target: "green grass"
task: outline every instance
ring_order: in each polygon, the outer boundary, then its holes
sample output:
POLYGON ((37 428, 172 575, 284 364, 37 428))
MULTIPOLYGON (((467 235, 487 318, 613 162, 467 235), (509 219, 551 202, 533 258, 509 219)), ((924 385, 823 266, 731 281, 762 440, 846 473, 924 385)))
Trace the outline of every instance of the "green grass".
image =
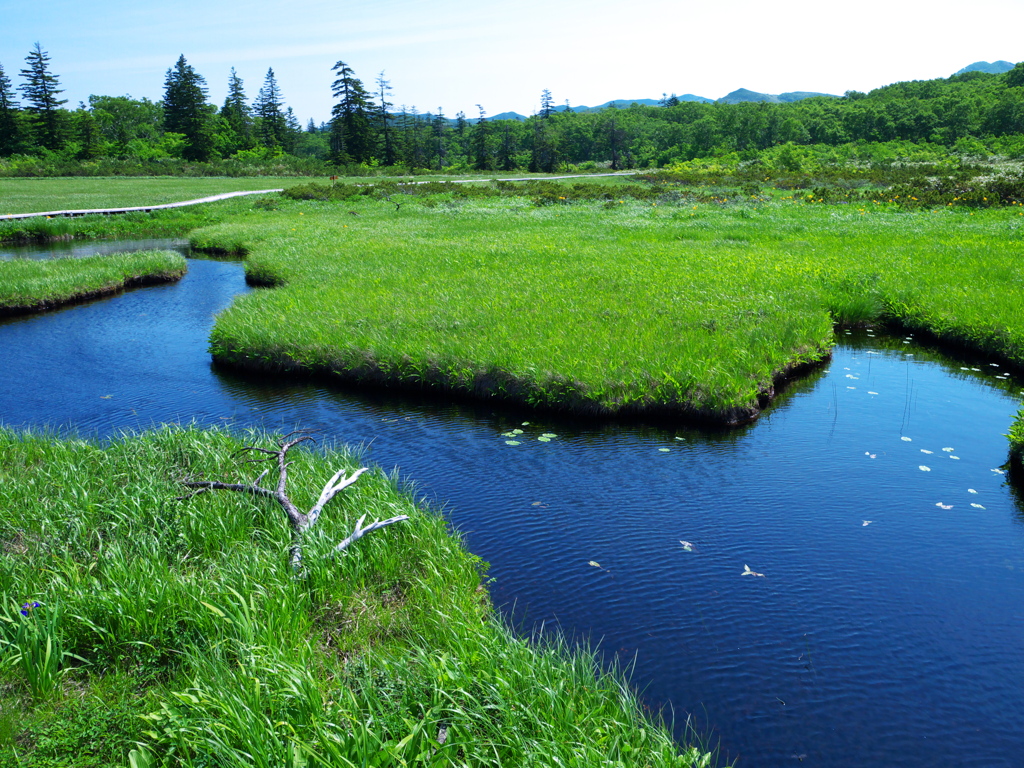
POLYGON ((1019 469, 1024 470, 1024 403, 1018 411, 1007 435, 1010 443, 1010 459, 1019 469))
MULTIPOLYGON (((284 188, 306 184, 312 181, 329 184, 327 178, 277 177, 233 178, 223 177, 62 177, 58 178, 0 178, 0 215, 20 213, 86 209, 98 209, 152 205, 190 200, 227 192, 284 188)), ((519 178, 529 176, 543 180, 544 174, 494 173, 465 174, 459 178, 486 180, 506 177, 519 178)), ((407 181, 446 181, 453 177, 442 175, 417 175, 413 177, 394 177, 407 181)), ((344 184, 379 183, 381 177, 345 177, 344 184)), ((592 183, 602 183, 602 178, 594 178, 592 183)))
POLYGON ((832 345, 834 323, 891 323, 988 352, 1018 366, 1024 365, 1024 303, 1020 299, 1024 221, 1015 210, 901 210, 777 203, 693 204, 681 198, 657 204, 635 200, 534 206, 524 199, 466 199, 448 195, 429 200, 407 199, 399 210, 383 201, 353 199, 339 204, 288 201, 258 221, 225 223, 193 233, 194 245, 248 252, 247 270, 256 281, 280 287, 243 297, 217 319, 211 346, 217 359, 253 368, 319 370, 358 380, 447 389, 485 397, 502 397, 535 405, 606 414, 663 408, 727 422, 754 415, 780 373, 824 356, 832 345))
POLYGON ((196 199, 226 192, 284 188, 307 180, 291 178, 217 178, 195 177, 83 178, 0 178, 0 215, 44 211, 111 208, 161 204, 196 199))
MULTIPOLYGON (((236 493, 215 492, 180 500, 183 476, 252 481, 259 471, 236 453, 244 444, 273 445, 264 434, 167 428, 105 445, 0 429, 0 482, 5 494, 0 520, 0 765, 75 768, 132 764, 136 766, 498 766, 704 766, 710 758, 695 748, 678 749, 665 728, 644 717, 621 675, 602 672, 593 656, 555 643, 520 640, 493 617, 481 579, 483 565, 463 548, 440 516, 420 509, 379 470, 366 475, 329 504, 305 546, 305 571, 297 578, 288 563, 289 529, 277 504, 236 493), (410 520, 373 533, 336 558, 329 552, 363 513, 374 519, 409 514, 410 520)), ((337 468, 357 468, 357 458, 345 450, 295 451, 290 454, 289 491, 299 507, 308 508, 337 468)))
POLYGON ((45 260, 20 259, 0 261, 0 315, 43 310, 78 300, 117 292, 128 286, 177 280, 186 272, 186 261, 179 253, 172 251, 152 251, 88 257, 45 260))

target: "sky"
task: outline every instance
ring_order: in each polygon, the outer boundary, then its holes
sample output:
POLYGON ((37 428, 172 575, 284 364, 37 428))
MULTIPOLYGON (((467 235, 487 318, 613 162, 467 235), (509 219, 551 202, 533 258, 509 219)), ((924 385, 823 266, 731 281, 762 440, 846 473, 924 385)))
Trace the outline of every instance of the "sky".
POLYGON ((768 93, 811 91, 840 95, 849 90, 867 91, 893 82, 946 77, 974 61, 1024 61, 1024 0, 929 1, 861 0, 857 3, 799 0, 699 0, 301 0, 175 0, 159 3, 136 0, 36 0, 0 0, 0 65, 17 87, 26 54, 40 42, 72 108, 92 94, 161 99, 166 70, 182 55, 207 82, 212 103, 223 104, 231 67, 235 68, 251 101, 272 67, 285 100, 302 123, 330 119, 332 66, 343 60, 372 92, 381 71, 391 84, 390 102, 424 112, 477 116, 479 104, 488 116, 508 111, 529 115, 538 110, 542 90, 549 89, 556 104, 595 106, 613 99, 660 98, 664 93, 694 94, 715 100, 738 88, 768 93))

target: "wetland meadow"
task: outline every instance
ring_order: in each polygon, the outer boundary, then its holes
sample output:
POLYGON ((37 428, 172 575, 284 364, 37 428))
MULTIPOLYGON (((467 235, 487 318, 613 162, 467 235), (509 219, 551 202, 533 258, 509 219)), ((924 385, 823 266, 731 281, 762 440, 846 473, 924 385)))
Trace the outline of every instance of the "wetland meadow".
MULTIPOLYGON (((836 204, 785 189, 696 189, 668 180, 544 181, 320 186, 289 178, 285 194, 143 215, 0 224, 0 238, 12 241, 146 235, 186 237, 195 255, 181 281, 0 324, 0 342, 39 372, 27 388, 4 378, 0 482, 9 496, 0 521, 3 667, 0 754, 28 766, 373 765, 787 765, 811 756, 822 766, 864 761, 926 766, 972 749, 986 765, 1011 765, 1020 741, 1005 721, 1024 662, 1015 646, 1012 596, 1024 592, 1020 501, 1006 474, 1024 439, 1016 410, 1024 361, 1024 221, 1019 206, 905 205, 882 193, 836 204), (294 452, 289 488, 307 509, 332 473, 374 467, 326 509, 298 579, 288 570, 288 525, 279 507, 236 492, 184 497, 183 478, 251 482, 261 471, 240 462, 245 446, 273 449, 280 435, 305 426, 323 430, 326 447, 294 452), (411 519, 371 534, 340 557, 330 551, 361 515, 380 520, 400 512, 411 519), (927 697, 946 697, 934 716, 964 747, 945 745, 921 718, 899 715, 927 697), (974 604, 974 624, 942 624, 940 597, 964 619, 974 604), (999 689, 1002 707, 983 707, 984 691, 999 689), (906 557, 931 574, 916 579, 906 557), (82 349, 80 371, 65 371, 82 349)), ((0 305, 12 311, 184 271, 184 257, 168 250, 149 255, 0 260, 0 305)), ((136 179, 92 205, 88 180, 0 180, 22 211, 39 204, 31 183, 46 181, 49 209, 134 203, 136 179)), ((265 179, 167 179, 167 185, 204 182, 178 199, 267 185, 265 179)))

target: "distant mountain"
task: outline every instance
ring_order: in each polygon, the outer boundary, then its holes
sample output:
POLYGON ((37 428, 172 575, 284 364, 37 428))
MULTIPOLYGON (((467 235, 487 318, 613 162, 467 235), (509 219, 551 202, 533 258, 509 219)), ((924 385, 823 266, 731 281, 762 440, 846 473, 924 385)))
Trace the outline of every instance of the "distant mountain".
POLYGON ((775 95, 756 92, 741 88, 732 92, 716 101, 720 104, 734 104, 746 102, 788 103, 819 96, 838 98, 832 94, 812 92, 791 92, 775 95))
POLYGON ((992 62, 981 61, 975 62, 957 71, 954 76, 974 71, 978 71, 991 74, 1000 74, 1008 71, 1014 68, 1014 63, 1003 60, 992 62))
MULTIPOLYGON (((611 107, 620 108, 627 108, 634 104, 645 106, 658 106, 662 100, 640 98, 642 99, 615 99, 593 107, 584 105, 572 106, 560 105, 552 107, 554 111, 559 112, 570 111, 576 113, 590 113, 602 111, 611 107)), ((525 120, 527 116, 510 111, 488 116, 487 120, 525 120)), ((713 103, 714 100, 692 94, 686 94, 675 98, 681 102, 698 102, 713 103)))

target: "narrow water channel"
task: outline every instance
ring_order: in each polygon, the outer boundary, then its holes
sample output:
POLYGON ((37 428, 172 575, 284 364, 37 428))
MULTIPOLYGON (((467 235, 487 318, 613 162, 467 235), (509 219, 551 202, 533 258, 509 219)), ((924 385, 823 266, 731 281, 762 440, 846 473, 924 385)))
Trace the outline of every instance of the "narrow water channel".
POLYGON ((364 445, 368 462, 399 471, 464 534, 469 548, 489 562, 494 602, 525 632, 542 623, 591 642, 633 668, 632 679, 650 706, 674 713, 679 732, 688 715, 741 768, 788 766, 1020 766, 1024 740, 1024 507, 999 469, 1006 459, 1005 433, 1019 399, 1022 384, 983 360, 950 359, 907 340, 843 333, 831 363, 788 389, 758 423, 735 431, 700 431, 669 424, 602 425, 500 408, 243 376, 214 370, 205 346, 213 316, 246 288, 240 264, 190 259, 188 275, 178 284, 147 288, 40 316, 0 321, 0 419, 6 426, 42 426, 100 436, 172 421, 285 430, 316 427, 330 441, 364 445), (514 428, 524 430, 513 446, 501 434, 514 428))

